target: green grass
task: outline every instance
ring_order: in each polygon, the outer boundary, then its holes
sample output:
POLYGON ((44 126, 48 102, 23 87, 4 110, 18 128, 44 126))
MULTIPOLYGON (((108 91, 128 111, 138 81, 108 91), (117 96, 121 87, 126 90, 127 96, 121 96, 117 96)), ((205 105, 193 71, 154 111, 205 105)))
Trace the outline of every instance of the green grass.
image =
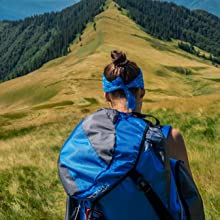
POLYGON ((98 100, 94 98, 83 98, 91 104, 99 104, 98 100))
MULTIPOLYGON (((80 41, 81 46, 79 47, 82 47, 78 50, 77 55, 77 56, 81 56, 86 55, 93 54, 96 50, 102 43, 104 39, 104 37, 102 31, 99 30, 97 26, 97 31, 96 29, 97 34, 92 41, 88 42, 88 43, 86 42, 82 39, 81 43, 80 41)), ((90 25, 92 25, 91 23, 90 25)))
POLYGON ((66 100, 68 101, 64 101, 53 103, 51 103, 39 105, 35 107, 31 108, 34 110, 48 109, 56 107, 65 106, 73 105, 74 103, 75 102, 71 101, 66 100))
POLYGON ((211 78, 205 78, 212 81, 217 82, 219 83, 220 81, 220 79, 218 78, 215 79, 211 78))
POLYGON ((41 125, 33 125, 26 127, 10 129, 9 130, 1 128, 0 133, 0 140, 5 140, 15 138, 22 137, 22 136, 31 134, 33 132, 39 131, 45 129, 49 127, 51 123, 45 123, 41 125))
MULTIPOLYGON (((162 94, 172 96, 176 96, 177 94, 172 91, 161 89, 157 88, 159 89, 150 89, 148 88, 146 89, 147 93, 162 94)), ((146 102, 145 97, 144 99, 145 101, 143 102, 146 102)))
MULTIPOLYGON (((36 164, 31 166, 22 166, 11 169, 0 173, 0 182, 1 186, 0 193, 0 219, 15 220, 32 219, 36 220, 43 219, 61 219, 63 218, 62 214, 55 210, 51 210, 57 202, 58 197, 57 191, 62 189, 58 178, 56 169, 44 171, 44 170, 38 168, 36 164)), ((55 159, 50 157, 47 159, 55 159)))
POLYGON ((154 103, 155 101, 156 100, 148 99, 143 99, 143 102, 150 103, 154 103))
POLYGON ((8 113, 1 115, 0 116, 1 117, 3 117, 9 119, 15 120, 16 119, 20 119, 26 117, 28 114, 25 112, 16 112, 14 113, 8 113))
POLYGON ((1 129, 0 134, 0 140, 4 140, 13 138, 25 135, 37 129, 37 127, 35 126, 28 126, 30 127, 21 128, 21 129, 5 130, 1 129))
POLYGON ((135 34, 132 34, 130 35, 144 40, 150 42, 152 39, 148 37, 135 34))
MULTIPOLYGON (((161 40, 155 39, 157 38, 152 38, 135 34, 130 34, 133 36, 144 40, 149 43, 150 43, 151 47, 152 47, 159 51, 164 52, 169 52, 180 56, 191 60, 192 58, 192 55, 188 53, 184 52, 181 53, 178 49, 177 42, 175 40, 171 42, 164 42, 161 40)), ((195 70, 202 70, 206 68, 204 67, 198 68, 200 67, 195 67, 195 70)), ((192 59, 195 59, 201 62, 205 62, 203 61, 197 57, 195 57, 192 59)))
POLYGON ((192 75, 193 73, 191 69, 182 67, 172 66, 164 66, 165 68, 173 72, 184 75, 192 75))
POLYGON ((145 41, 150 43, 151 47, 152 47, 157 50, 162 51, 166 51, 175 53, 175 52, 171 46, 164 42, 155 38, 152 38, 148 37, 135 34, 131 34, 132 36, 145 40, 145 41))
MULTIPOLYGON (((0 115, 0 129, 3 125, 4 126, 10 125, 12 120, 15 121, 13 120, 17 120, 25 118, 28 114, 27 112, 11 112, 7 113, 0 115)), ((1 128, 0 133, 1 135, 2 130, 1 128)))
POLYGON ((167 77, 170 75, 168 74, 166 69, 159 69, 155 71, 154 74, 160 77, 167 77))
POLYGON ((202 67, 192 67, 190 68, 196 71, 205 70, 208 68, 206 67, 200 66, 202 67))
POLYGON ((12 152, 9 148, 1 149, 0 160, 8 160, 5 164, 7 168, 1 169, 0 176, 0 219, 5 220, 27 220, 32 219, 37 220, 41 219, 48 220, 60 220, 64 218, 65 198, 65 194, 57 173, 57 161, 60 150, 65 140, 68 137, 76 123, 76 115, 70 116, 60 123, 43 125, 37 128, 33 127, 21 129, 16 131, 16 135, 13 131, 9 132, 4 142, 10 147, 15 145, 12 152), (17 165, 13 163, 21 160, 17 165), (13 162, 14 158, 15 157, 17 159, 13 162))
POLYGON ((57 94, 59 90, 58 89, 57 87, 53 86, 47 88, 43 87, 43 88, 35 84, 36 85, 32 85, 24 87, 17 89, 15 89, 12 91, 7 92, 0 96, 0 102, 2 103, 9 104, 17 102, 21 100, 26 101, 29 103, 34 104, 38 104, 49 100, 57 94))

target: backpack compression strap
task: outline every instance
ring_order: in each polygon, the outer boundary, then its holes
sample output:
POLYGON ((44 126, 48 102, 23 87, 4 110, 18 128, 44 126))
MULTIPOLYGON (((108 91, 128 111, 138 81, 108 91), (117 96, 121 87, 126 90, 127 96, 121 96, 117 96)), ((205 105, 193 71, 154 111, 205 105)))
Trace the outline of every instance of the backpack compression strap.
POLYGON ((139 188, 140 190, 144 192, 144 194, 148 200, 151 204, 158 216, 160 220, 174 220, 170 213, 163 203, 157 195, 153 190, 149 183, 146 180, 135 168, 131 173, 130 176, 135 183, 139 188))
POLYGON ((79 202, 75 199, 69 196, 67 196, 66 205, 66 209, 65 220, 80 220, 80 216, 79 209, 80 211, 80 206, 79 202))

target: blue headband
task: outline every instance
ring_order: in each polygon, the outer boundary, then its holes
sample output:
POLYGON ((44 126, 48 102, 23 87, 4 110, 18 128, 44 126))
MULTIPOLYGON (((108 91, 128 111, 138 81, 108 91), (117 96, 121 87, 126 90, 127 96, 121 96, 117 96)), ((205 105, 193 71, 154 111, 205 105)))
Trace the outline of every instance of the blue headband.
POLYGON ((142 71, 140 69, 140 71, 137 77, 132 81, 128 84, 125 85, 121 77, 118 77, 114 80, 112 82, 108 81, 104 75, 103 73, 103 81, 102 79, 103 84, 103 88, 104 92, 112 92, 118 90, 123 89, 125 93, 127 101, 127 108, 133 110, 135 110, 136 106, 136 99, 132 93, 129 89, 132 88, 144 88, 144 84, 142 71))

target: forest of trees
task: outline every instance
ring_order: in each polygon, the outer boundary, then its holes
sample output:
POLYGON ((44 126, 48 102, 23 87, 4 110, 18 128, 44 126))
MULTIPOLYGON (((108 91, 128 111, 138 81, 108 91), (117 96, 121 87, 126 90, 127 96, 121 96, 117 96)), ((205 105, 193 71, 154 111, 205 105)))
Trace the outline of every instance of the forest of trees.
POLYGON ((76 38, 77 34, 81 34, 88 22, 93 20, 96 15, 102 11, 106 0, 81 0, 80 2, 60 12, 52 13, 47 13, 42 15, 30 17, 19 21, 8 21, 0 22, 0 81, 3 81, 27 74, 27 73, 37 69, 43 65, 46 62, 50 60, 67 54, 69 44, 76 38))
POLYGON ((211 61, 213 65, 218 65, 216 64, 220 65, 220 57, 214 57, 212 54, 206 55, 206 53, 202 52, 198 49, 194 48, 196 47, 191 44, 186 42, 182 42, 182 41, 178 43, 178 47, 183 50, 187 52, 195 55, 206 60, 207 60, 211 61))
POLYGON ((124 8, 128 11, 128 15, 148 33, 158 38, 163 40, 178 39, 182 41, 189 42, 190 44, 202 49, 203 50, 209 52, 213 62, 219 63, 220 59, 220 18, 209 13, 201 10, 196 10, 192 11, 182 6, 178 6, 173 3, 162 2, 158 1, 146 0, 115 0, 115 2, 119 4, 120 8, 118 9, 124 8))

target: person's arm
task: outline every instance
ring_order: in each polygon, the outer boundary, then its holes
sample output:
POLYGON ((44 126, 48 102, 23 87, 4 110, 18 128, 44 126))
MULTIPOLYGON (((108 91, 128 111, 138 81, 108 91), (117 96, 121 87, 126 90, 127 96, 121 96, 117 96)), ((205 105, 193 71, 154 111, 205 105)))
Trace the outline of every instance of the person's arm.
POLYGON ((190 168, 187 152, 185 144, 183 137, 179 131, 177 129, 173 128, 172 128, 170 132, 167 141, 166 145, 167 144, 170 156, 174 158, 175 159, 184 161, 185 166, 191 175, 192 177, 192 174, 190 168))

